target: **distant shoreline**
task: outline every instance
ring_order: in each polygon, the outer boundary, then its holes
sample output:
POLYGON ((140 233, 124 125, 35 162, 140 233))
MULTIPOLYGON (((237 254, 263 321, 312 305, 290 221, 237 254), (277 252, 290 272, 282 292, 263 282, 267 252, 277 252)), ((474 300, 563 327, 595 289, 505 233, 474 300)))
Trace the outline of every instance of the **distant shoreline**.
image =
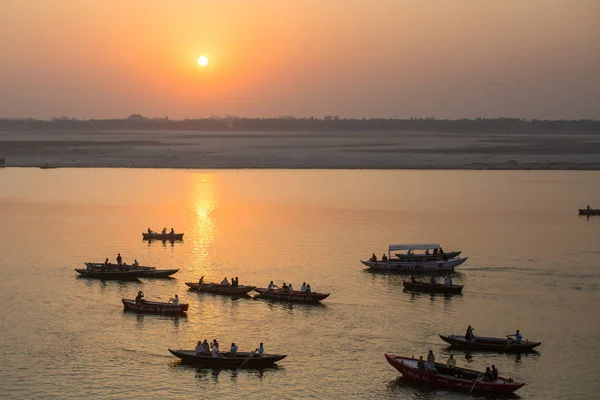
POLYGON ((0 130, 0 159, 5 158, 5 167, 143 168, 220 169, 284 169, 465 170, 600 170, 600 133, 536 133, 532 134, 432 132, 407 131, 244 131, 96 130, 37 130, 0 130))

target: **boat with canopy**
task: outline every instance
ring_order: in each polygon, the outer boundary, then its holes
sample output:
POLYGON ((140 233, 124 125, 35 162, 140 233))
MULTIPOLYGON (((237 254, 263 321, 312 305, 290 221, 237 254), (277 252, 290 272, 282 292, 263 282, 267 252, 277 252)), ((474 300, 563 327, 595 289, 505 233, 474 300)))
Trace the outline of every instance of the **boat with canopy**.
POLYGON ((388 247, 388 256, 384 259, 372 258, 368 260, 361 260, 362 263, 371 269, 376 270, 404 272, 410 272, 414 273, 419 272, 423 273, 440 272, 451 272, 458 266, 467 261, 468 257, 458 257, 450 258, 443 255, 441 258, 430 260, 415 260, 403 259, 396 257, 392 257, 393 252, 404 250, 408 251, 433 249, 440 248, 440 244, 390 244, 388 247))

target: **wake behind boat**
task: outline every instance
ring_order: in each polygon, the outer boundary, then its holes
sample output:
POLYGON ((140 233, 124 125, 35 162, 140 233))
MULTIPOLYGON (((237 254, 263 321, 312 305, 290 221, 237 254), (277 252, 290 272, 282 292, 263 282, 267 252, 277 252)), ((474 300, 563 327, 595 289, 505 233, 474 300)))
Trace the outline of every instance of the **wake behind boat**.
POLYGON ((484 337, 478 336, 471 339, 467 340, 464 335, 443 335, 439 334, 440 338, 451 345, 460 348, 472 350, 484 350, 509 353, 530 352, 542 343, 526 340, 519 341, 511 338, 502 338, 484 337))
POLYGON ((389 245, 388 250, 388 256, 384 254, 379 261, 374 253, 369 260, 361 260, 361 263, 374 270, 405 272, 418 272, 422 273, 445 272, 451 272, 458 266, 464 263, 469 257, 460 257, 450 258, 446 257, 442 250, 441 258, 431 260, 425 259, 421 260, 409 259, 403 259, 396 257, 392 257, 392 252, 400 250, 406 250, 410 251, 416 249, 434 249, 440 244, 402 244, 398 245, 389 245))
POLYGON ((209 354, 199 354, 194 350, 175 350, 169 349, 169 352, 182 360, 182 362, 214 368, 262 368, 271 367, 277 362, 285 358, 288 355, 268 354, 259 355, 253 352, 238 352, 234 355, 229 353, 225 353, 218 357, 214 357, 209 354))
POLYGON ((526 384, 517 382, 509 378, 498 377, 494 379, 479 379, 485 376, 483 372, 458 367, 450 368, 445 365, 437 363, 433 363, 435 370, 427 370, 418 366, 419 360, 403 356, 399 356, 386 353, 385 356, 386 360, 407 379, 435 388, 450 389, 472 392, 478 392, 498 394, 507 394, 512 393, 526 384))

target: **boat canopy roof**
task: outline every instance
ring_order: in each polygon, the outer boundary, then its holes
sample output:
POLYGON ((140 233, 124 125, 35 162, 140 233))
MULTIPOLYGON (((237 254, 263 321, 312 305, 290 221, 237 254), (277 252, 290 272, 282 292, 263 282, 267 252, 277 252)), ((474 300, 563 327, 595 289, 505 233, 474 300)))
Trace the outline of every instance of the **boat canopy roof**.
POLYGON ((389 245, 389 251, 406 250, 416 250, 439 249, 442 245, 433 243, 434 244, 409 244, 389 245))

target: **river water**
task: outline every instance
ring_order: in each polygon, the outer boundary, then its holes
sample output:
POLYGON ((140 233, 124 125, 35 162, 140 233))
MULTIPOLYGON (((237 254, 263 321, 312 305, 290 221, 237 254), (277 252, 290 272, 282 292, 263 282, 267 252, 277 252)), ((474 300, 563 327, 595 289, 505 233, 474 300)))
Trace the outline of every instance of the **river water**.
POLYGON ((108 169, 0 169, 0 274, 0 398, 213 398, 285 399, 292 398, 427 399, 463 398, 469 396, 407 385, 384 359, 385 352, 418 357, 431 348, 441 361, 451 353, 438 333, 463 333, 469 323, 478 335, 502 336, 520 329, 525 338, 543 341, 537 353, 519 356, 455 351, 458 365, 480 370, 494 363, 502 374, 528 384, 516 393, 527 399, 597 399, 600 388, 595 362, 600 356, 599 302, 600 298, 600 217, 578 217, 576 208, 600 204, 600 172, 548 171, 166 170, 108 169), (413 295, 402 290, 403 276, 368 272, 358 260, 386 252, 388 244, 440 242, 446 251, 461 250, 470 259, 456 270, 455 282, 466 285, 462 296, 413 295), (167 348, 192 348, 197 340, 217 338, 225 349, 232 341, 247 352, 263 341, 267 352, 288 354, 277 368, 262 371, 201 369, 178 364, 167 348), (185 281, 196 281, 202 274, 208 282, 238 276, 241 284, 267 285, 270 280, 292 282, 297 289, 306 280, 315 291, 332 293, 320 306, 294 305, 242 298, 236 299, 186 291, 185 281), (73 269, 88 261, 114 260, 119 251, 126 261, 182 270, 171 279, 123 283, 81 279, 73 269), (166 300, 176 294, 190 306, 187 317, 166 317, 122 312, 121 298, 133 298, 141 289, 149 300, 166 300), (185 232, 183 243, 143 242, 140 233, 149 227, 157 231, 165 227, 185 232))

